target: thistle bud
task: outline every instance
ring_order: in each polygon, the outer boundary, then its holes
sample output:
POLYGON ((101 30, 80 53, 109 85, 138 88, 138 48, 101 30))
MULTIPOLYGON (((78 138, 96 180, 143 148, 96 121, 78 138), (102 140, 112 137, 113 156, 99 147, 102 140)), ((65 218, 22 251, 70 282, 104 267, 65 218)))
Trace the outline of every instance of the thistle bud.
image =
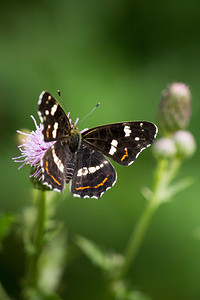
POLYGON ((161 129, 166 136, 178 130, 186 128, 190 120, 191 112, 191 95, 190 90, 188 86, 182 83, 173 83, 168 86, 166 90, 164 90, 162 94, 162 98, 158 110, 158 121, 161 129))
POLYGON ((177 155, 182 158, 187 158, 191 157, 194 153, 196 149, 196 144, 195 140, 193 136, 190 132, 181 130, 180 130, 173 134, 173 139, 175 143, 177 151, 177 155))
POLYGON ((33 166, 29 169, 31 170, 30 175, 30 180, 34 188, 42 191, 50 191, 51 189, 47 185, 43 185, 43 183, 41 175, 41 167, 37 168, 33 166))
POLYGON ((161 138, 155 142, 152 147, 152 150, 154 155, 156 159, 170 159, 176 156, 177 151, 176 149, 175 142, 170 138, 161 138))

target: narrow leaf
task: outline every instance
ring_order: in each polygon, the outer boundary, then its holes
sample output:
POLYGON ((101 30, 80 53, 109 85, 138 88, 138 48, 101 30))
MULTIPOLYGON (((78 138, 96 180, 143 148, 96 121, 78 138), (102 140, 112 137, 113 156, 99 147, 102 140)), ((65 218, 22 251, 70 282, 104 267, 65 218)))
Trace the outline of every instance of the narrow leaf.
POLYGON ((101 249, 93 242, 81 236, 77 236, 75 242, 88 258, 96 265, 104 269, 105 261, 105 255, 101 249))

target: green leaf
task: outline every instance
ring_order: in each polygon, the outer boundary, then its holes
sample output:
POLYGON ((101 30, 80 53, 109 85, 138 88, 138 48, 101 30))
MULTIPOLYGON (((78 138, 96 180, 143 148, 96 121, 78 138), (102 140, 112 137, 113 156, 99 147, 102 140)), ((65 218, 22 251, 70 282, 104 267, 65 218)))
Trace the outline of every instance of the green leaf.
POLYGON ((11 300, 11 299, 7 294, 2 285, 0 281, 0 299, 3 300, 11 300))
POLYGON ((93 263, 95 265, 102 269, 102 270, 106 271, 110 278, 115 278, 116 276, 117 278, 120 273, 121 268, 124 263, 124 256, 120 254, 113 252, 104 252, 93 242, 83 237, 77 235, 76 239, 76 243, 81 249, 84 253, 93 263))
POLYGON ((175 195, 179 192, 182 191, 190 186, 194 183, 194 180, 191 178, 186 178, 184 179, 183 179, 176 183, 168 187, 168 199, 172 198, 175 195))
POLYGON ((103 269, 105 268, 105 253, 93 242, 83 237, 79 236, 77 236, 75 240, 75 242, 88 258, 96 265, 103 269))
POLYGON ((143 196, 146 200, 150 200, 152 196, 153 193, 152 192, 148 187, 143 187, 141 190, 141 192, 143 196))

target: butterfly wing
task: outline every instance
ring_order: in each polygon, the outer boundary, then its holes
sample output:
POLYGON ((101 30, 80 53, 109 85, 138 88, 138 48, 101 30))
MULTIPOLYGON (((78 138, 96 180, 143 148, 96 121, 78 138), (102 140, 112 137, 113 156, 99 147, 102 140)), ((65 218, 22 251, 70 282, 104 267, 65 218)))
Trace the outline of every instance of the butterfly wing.
POLYGON ((69 134, 71 126, 66 114, 65 113, 61 106, 55 98, 49 93, 44 91, 40 95, 38 105, 38 113, 40 117, 41 121, 43 125, 43 130, 44 140, 45 142, 54 141, 60 139, 61 139, 69 134))
POLYGON ((52 190, 63 191, 66 182, 67 184, 71 179, 73 174, 74 168, 74 155, 70 150, 67 144, 63 144, 62 141, 58 141, 52 145, 45 153, 42 159, 41 165, 42 167, 42 172, 43 184, 49 186, 52 190))
POLYGON ((91 146, 101 152, 115 161, 121 165, 127 166, 134 162, 135 160, 141 152, 143 150, 152 144, 157 134, 157 129, 156 125, 150 122, 142 121, 137 121, 135 122, 124 122, 105 125, 96 127, 92 129, 85 131, 82 135, 83 139, 91 146))
POLYGON ((79 150, 76 155, 76 161, 74 169, 74 173, 72 178, 71 189, 72 194, 79 197, 84 198, 89 197, 100 198, 103 193, 114 185, 116 181, 117 176, 114 168, 104 155, 88 146, 83 142, 79 150))

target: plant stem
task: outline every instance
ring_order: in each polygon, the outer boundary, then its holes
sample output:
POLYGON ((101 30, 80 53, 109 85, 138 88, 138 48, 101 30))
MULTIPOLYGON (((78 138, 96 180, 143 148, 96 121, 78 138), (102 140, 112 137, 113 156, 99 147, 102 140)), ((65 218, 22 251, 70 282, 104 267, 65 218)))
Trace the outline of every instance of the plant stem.
POLYGON ((38 284, 38 272, 39 272, 38 268, 38 264, 40 256, 41 255, 44 243, 45 224, 46 214, 46 195, 45 191, 40 191, 40 196, 38 204, 38 213, 35 225, 35 228, 32 229, 36 231, 34 232, 33 233, 33 242, 32 240, 34 252, 28 256, 28 266, 27 283, 27 287, 36 288, 38 284))
POLYGON ((152 216, 159 204, 155 201, 149 201, 141 217, 136 226, 132 232, 128 245, 125 255, 125 262, 122 271, 122 275, 124 276, 127 272, 129 268, 133 263, 140 247, 142 243, 152 216))
POLYGON ((174 158, 171 162, 170 167, 169 165, 168 175, 167 173, 168 177, 168 183, 173 180, 176 175, 181 163, 181 160, 178 158, 174 158))
POLYGON ((157 169, 155 173, 153 188, 153 192, 143 213, 136 226, 133 230, 125 253, 125 262, 122 268, 121 276, 125 276, 128 271, 130 267, 133 263, 135 259, 141 245, 143 241, 153 214, 161 203, 160 198, 162 191, 166 189, 167 177, 168 161, 166 160, 160 160, 158 163, 157 169))

